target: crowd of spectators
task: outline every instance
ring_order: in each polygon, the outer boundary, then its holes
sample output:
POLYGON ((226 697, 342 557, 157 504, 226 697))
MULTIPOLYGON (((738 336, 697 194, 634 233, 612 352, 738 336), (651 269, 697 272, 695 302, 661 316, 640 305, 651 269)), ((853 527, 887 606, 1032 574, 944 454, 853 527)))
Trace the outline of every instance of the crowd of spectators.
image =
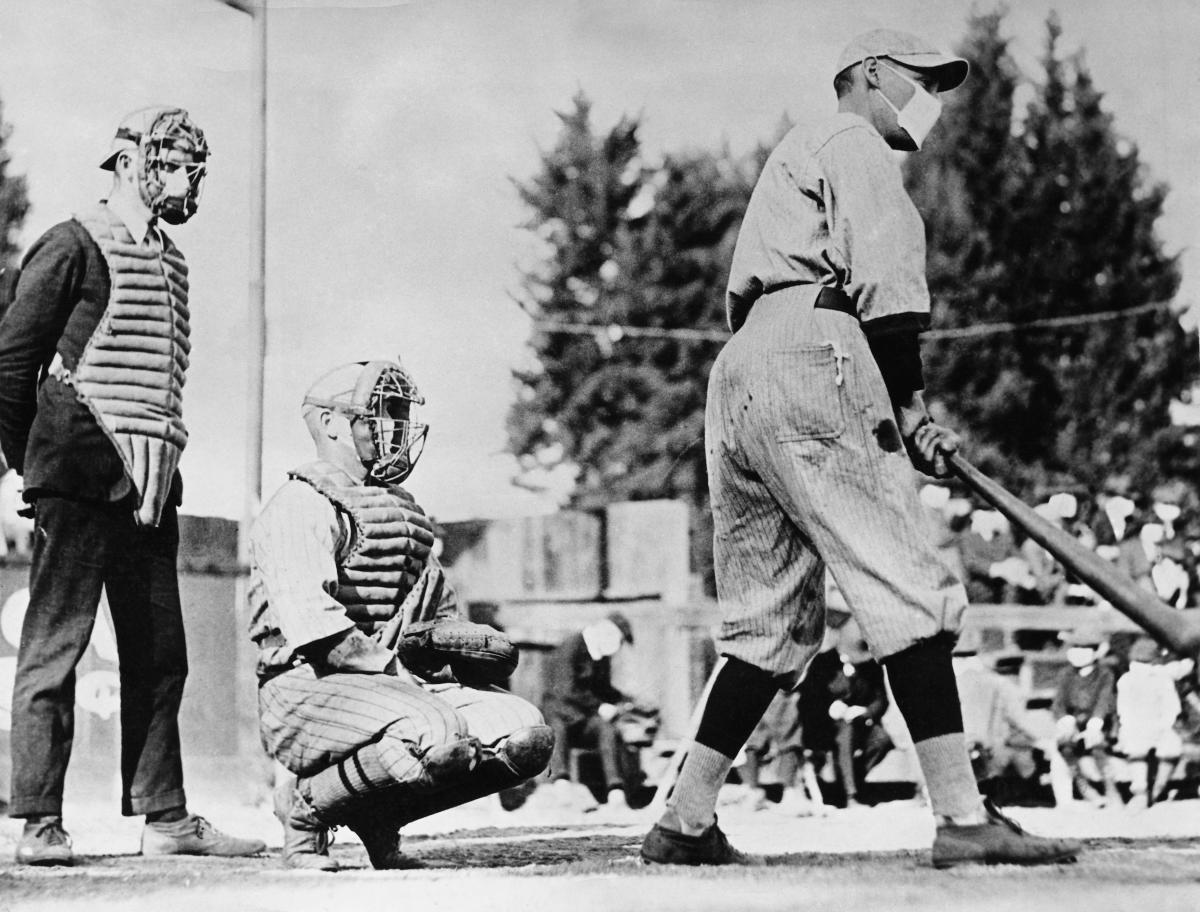
POLYGON ((1169 654, 1144 635, 1118 648, 1096 627, 1082 625, 1061 634, 1066 661, 1057 678, 1052 701, 1040 720, 1026 706, 1012 683, 1002 684, 995 668, 988 669, 987 656, 971 646, 960 644, 961 659, 956 657, 969 740, 982 759, 997 758, 1017 762, 1011 766, 981 766, 981 781, 1008 775, 1033 787, 1042 782, 1049 787, 1057 807, 1081 803, 1143 807, 1185 791, 1193 794, 1200 771, 1200 697, 1194 660, 1169 654), (993 693, 1010 693, 1004 701, 980 694, 974 700, 972 688, 963 686, 967 661, 972 663, 972 674, 992 678, 993 693), (990 725, 975 722, 990 713, 990 725), (1001 703, 1006 709, 1001 715, 994 712, 1001 703))
MULTIPOLYGON (((1200 509, 1169 501, 1107 490, 1088 498, 1069 492, 1056 492, 1034 507, 1037 512, 1122 569, 1130 577, 1159 596, 1165 603, 1180 609, 1200 607, 1200 509)), ((1045 549, 1015 529, 1000 512, 955 495, 949 488, 931 483, 922 489, 922 499, 930 513, 939 545, 964 579, 971 604, 1094 605, 1099 601, 1093 591, 1072 577, 1045 549)))

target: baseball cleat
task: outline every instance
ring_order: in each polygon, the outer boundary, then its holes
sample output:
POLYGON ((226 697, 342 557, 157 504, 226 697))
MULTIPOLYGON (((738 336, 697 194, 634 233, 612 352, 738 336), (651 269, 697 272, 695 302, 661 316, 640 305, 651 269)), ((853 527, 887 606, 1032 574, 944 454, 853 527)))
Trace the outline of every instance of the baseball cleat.
POLYGON ((696 836, 690 836, 655 824, 645 837, 640 852, 643 862, 658 864, 701 865, 749 865, 761 863, 761 859, 741 852, 732 847, 715 821, 703 832, 696 836))
POLYGON ((17 847, 15 857, 18 864, 44 866, 71 865, 74 861, 70 837, 63 828, 61 818, 57 817, 51 817, 43 819, 27 821, 17 847))
POLYGON ((346 824, 358 837, 362 842, 372 867, 377 870, 400 870, 425 868, 425 864, 404 854, 401 850, 401 838, 398 826, 381 821, 363 819, 346 824))
POLYGON ((1074 861, 1082 846, 1077 840, 1040 837, 1025 832, 1021 826, 1005 815, 988 799, 983 803, 988 820, 980 824, 958 825, 946 824, 938 826, 932 850, 933 867, 941 869, 965 863, 986 864, 1052 864, 1074 861))

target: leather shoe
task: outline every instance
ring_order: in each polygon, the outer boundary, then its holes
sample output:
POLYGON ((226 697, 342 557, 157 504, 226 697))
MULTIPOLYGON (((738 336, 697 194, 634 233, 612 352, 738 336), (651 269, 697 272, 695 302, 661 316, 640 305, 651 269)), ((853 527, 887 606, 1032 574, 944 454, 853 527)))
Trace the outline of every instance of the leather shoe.
POLYGON ((43 866, 64 865, 72 865, 74 860, 70 838, 63 827, 61 817, 54 816, 27 821, 17 847, 15 857, 18 864, 43 866))
POLYGON ((398 826, 384 821, 372 819, 359 819, 346 824, 362 841, 372 867, 377 870, 400 870, 425 868, 425 864, 404 854, 401 850, 401 838, 398 826))
POLYGON ((233 837, 218 830, 203 817, 190 813, 178 821, 147 823, 143 830, 141 845, 141 855, 198 855, 228 857, 237 857, 259 854, 265 850, 266 844, 262 840, 233 837))
POLYGON ((642 860, 648 863, 691 865, 748 865, 760 863, 760 859, 734 849, 715 821, 699 835, 691 836, 655 824, 645 837, 640 852, 642 860))
POLYGON ((284 865, 291 869, 333 872, 339 870, 339 864, 327 854, 332 840, 331 829, 324 824, 298 789, 289 782, 277 787, 274 794, 275 815, 283 827, 284 835, 282 854, 284 865))
POLYGON ((958 825, 946 824, 938 826, 932 850, 932 860, 934 868, 946 868, 965 863, 990 864, 1050 864, 1074 861, 1082 846, 1077 840, 1040 837, 1025 832, 1020 825, 1005 815, 989 800, 985 800, 984 807, 988 819, 982 824, 958 825))

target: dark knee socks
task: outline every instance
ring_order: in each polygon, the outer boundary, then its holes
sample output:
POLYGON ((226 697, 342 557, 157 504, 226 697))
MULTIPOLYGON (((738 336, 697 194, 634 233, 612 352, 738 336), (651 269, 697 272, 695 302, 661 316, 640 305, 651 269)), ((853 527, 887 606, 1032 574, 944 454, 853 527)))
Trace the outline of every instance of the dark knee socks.
POLYGON ((964 737, 961 707, 952 661, 953 634, 948 632, 919 642, 883 660, 894 699, 909 729, 925 780, 932 809, 936 815, 957 819, 965 818, 979 811, 980 800, 964 737))
POLYGON ((667 811, 663 819, 664 826, 690 833, 700 832, 712 823, 717 795, 728 774, 734 759, 750 735, 778 690, 777 680, 771 674, 737 659, 728 659, 714 681, 704 706, 694 742, 689 748, 674 788, 667 802, 667 811))

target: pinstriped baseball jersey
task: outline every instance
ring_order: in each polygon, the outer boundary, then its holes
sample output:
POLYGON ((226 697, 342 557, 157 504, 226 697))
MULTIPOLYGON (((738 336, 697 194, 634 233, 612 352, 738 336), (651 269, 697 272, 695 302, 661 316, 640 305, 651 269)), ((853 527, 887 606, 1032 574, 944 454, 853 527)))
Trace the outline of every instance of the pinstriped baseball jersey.
MULTIPOLYGON (((370 742, 379 741, 383 762, 398 783, 420 774, 417 759, 430 747, 470 735, 491 746, 519 729, 542 723, 541 715, 529 702, 500 689, 480 690, 453 683, 434 684, 417 679, 407 680, 381 672, 396 657, 390 650, 360 632, 355 633, 368 644, 339 669, 317 671, 294 650, 357 628, 336 596, 339 576, 340 544, 345 538, 344 520, 329 499, 304 481, 288 481, 265 507, 252 529, 251 635, 260 646, 260 671, 267 671, 259 691, 260 729, 267 751, 294 773, 309 776, 370 742)), ((438 602, 438 615, 459 608, 438 602)))
POLYGON ((735 334, 716 360, 710 377, 706 413, 706 450, 714 526, 715 572, 723 617, 719 651, 778 674, 800 674, 819 646, 824 626, 824 574, 831 571, 875 656, 882 659, 945 629, 956 630, 966 601, 961 584, 934 548, 917 492, 917 478, 896 426, 891 400, 862 328, 865 321, 912 329, 927 326, 929 302, 925 283, 923 228, 883 139, 857 115, 839 114, 809 133, 794 129, 772 154, 757 185, 737 242, 728 290, 729 318, 735 334), (856 315, 813 307, 822 286, 842 287, 855 304, 856 315))
POLYGON ((736 244, 727 291, 727 312, 731 329, 738 329, 757 296, 795 283, 839 287, 854 301, 861 323, 925 329, 929 326, 930 301, 925 274, 925 239, 923 222, 905 189, 896 159, 880 134, 861 116, 842 111, 808 129, 795 126, 772 152, 752 193, 736 244))

